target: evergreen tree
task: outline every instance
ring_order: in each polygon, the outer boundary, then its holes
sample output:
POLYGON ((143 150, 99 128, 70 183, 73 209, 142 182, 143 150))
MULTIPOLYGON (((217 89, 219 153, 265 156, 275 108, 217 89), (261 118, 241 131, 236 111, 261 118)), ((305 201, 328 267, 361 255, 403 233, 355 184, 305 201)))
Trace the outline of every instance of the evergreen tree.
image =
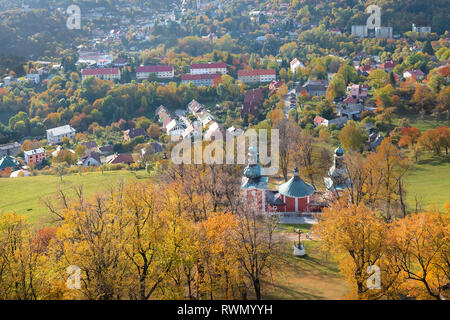
POLYGON ((435 54, 434 51, 434 50, 431 44, 430 40, 427 40, 422 50, 425 53, 429 54, 431 56, 435 54))

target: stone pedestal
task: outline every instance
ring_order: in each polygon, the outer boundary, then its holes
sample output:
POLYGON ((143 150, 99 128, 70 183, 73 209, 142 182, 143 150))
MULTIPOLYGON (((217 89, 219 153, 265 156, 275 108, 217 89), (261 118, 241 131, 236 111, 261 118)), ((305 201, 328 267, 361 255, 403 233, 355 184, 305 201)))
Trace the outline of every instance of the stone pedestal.
POLYGON ((305 246, 300 246, 302 245, 298 246, 297 244, 294 244, 294 255, 300 257, 302 257, 306 255, 306 253, 305 246))

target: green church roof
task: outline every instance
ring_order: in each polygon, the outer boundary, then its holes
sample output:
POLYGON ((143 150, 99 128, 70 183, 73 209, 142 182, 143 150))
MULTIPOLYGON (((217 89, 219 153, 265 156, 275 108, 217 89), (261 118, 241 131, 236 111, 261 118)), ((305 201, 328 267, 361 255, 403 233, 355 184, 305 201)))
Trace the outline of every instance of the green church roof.
POLYGON ((279 187, 279 193, 285 196, 295 198, 304 198, 313 194, 315 190, 313 186, 305 182, 299 177, 297 167, 294 170, 294 176, 290 180, 279 187))
POLYGON ((334 150, 336 151, 334 151, 337 156, 343 156, 345 152, 343 148, 340 146, 336 149, 334 150))

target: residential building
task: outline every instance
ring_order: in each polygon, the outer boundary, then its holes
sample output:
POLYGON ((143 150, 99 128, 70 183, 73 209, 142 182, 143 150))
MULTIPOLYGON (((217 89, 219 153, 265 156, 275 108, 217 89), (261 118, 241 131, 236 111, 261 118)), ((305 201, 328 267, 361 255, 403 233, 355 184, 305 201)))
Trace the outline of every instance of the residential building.
POLYGON ((188 111, 195 115, 203 109, 203 105, 196 101, 197 100, 192 100, 188 105, 188 111))
POLYGON ((100 166, 101 164, 100 153, 96 152, 87 152, 78 162, 79 165, 86 166, 100 166))
POLYGON ((205 140, 208 141, 218 140, 222 140, 224 139, 225 131, 223 127, 221 125, 214 121, 212 121, 205 130, 204 137, 205 140))
POLYGON ((135 162, 131 154, 115 154, 108 157, 107 156, 106 163, 109 164, 131 164, 135 162))
POLYGON ((322 96, 326 95, 326 93, 328 86, 328 81, 326 80, 308 80, 303 86, 299 87, 296 88, 296 92, 299 94, 303 92, 307 92, 310 97, 318 96, 322 96))
POLYGON ((123 136, 126 141, 130 141, 132 139, 142 136, 147 138, 148 136, 147 132, 142 128, 131 128, 133 129, 125 130, 123 136))
POLYGON ((417 80, 422 80, 424 78, 425 74, 421 70, 417 70, 413 69, 414 70, 409 70, 404 72, 403 75, 404 78, 407 79, 413 77, 417 80))
POLYGON ((44 148, 39 148, 37 149, 32 150, 28 151, 24 151, 24 156, 26 164, 29 165, 33 164, 36 165, 42 163, 46 158, 46 153, 44 148))
POLYGON ((248 84, 257 83, 267 83, 276 80, 276 71, 272 69, 259 69, 255 70, 239 70, 238 73, 238 80, 248 84))
POLYGON ((181 76, 181 81, 183 84, 187 84, 191 82, 196 86, 203 86, 210 87, 214 85, 214 81, 218 81, 222 75, 218 74, 185 74, 181 76))
POLYGON ((127 59, 124 59, 121 58, 114 60, 112 63, 113 66, 116 67, 124 67, 128 65, 128 63, 127 59))
POLYGON ((359 67, 358 72, 361 75, 367 76, 371 74, 370 73, 375 69, 370 65, 363 65, 359 67))
POLYGON ((14 142, 12 143, 11 143, 0 145, 0 159, 1 157, 10 156, 14 156, 18 154, 21 150, 21 146, 18 142, 14 142))
POLYGON ((185 129, 180 122, 174 119, 173 120, 169 122, 165 128, 168 135, 169 134, 171 136, 182 136, 185 129))
POLYGON ((378 38, 392 38, 393 34, 393 28, 391 27, 375 27, 375 37, 378 38))
POLYGON ((372 152, 376 152, 377 149, 381 144, 384 139, 384 137, 381 133, 377 133, 373 132, 374 133, 369 134, 368 139, 365 144, 364 149, 364 151, 372 152))
POLYGON ((364 38, 368 36, 368 30, 367 25, 352 25, 351 30, 351 34, 355 37, 364 38))
POLYGON ((198 64, 191 64, 190 67, 190 75, 209 74, 220 74, 222 75, 227 73, 227 64, 225 63, 214 63, 208 62, 210 63, 198 64))
POLYGON ((74 139, 76 132, 75 128, 74 130, 70 125, 66 125, 62 126, 46 130, 48 144, 52 145, 53 144, 57 144, 61 143, 63 138, 65 137, 70 139, 74 139))
POLYGON ((32 74, 28 74, 26 75, 26 79, 29 80, 33 81, 35 84, 39 84, 40 82, 40 77, 39 73, 34 73, 32 74))
POLYGON ((330 28, 328 31, 329 33, 337 35, 341 35, 343 33, 337 28, 330 28))
POLYGON ((350 94, 354 99, 359 100, 367 98, 368 94, 368 86, 363 84, 362 85, 356 84, 355 84, 350 87, 350 94))
POLYGON ((352 96, 348 96, 343 102, 337 109, 338 113, 341 117, 345 117, 350 120, 359 120, 362 112, 364 110, 364 106, 358 103, 357 99, 356 99, 352 96))
POLYGON ((348 120, 349 119, 345 117, 341 117, 329 120, 319 116, 316 116, 314 120, 314 122, 315 126, 319 126, 322 125, 326 127, 328 127, 332 125, 333 124, 335 124, 338 128, 343 127, 348 120))
POLYGON ((118 68, 97 68, 95 69, 83 69, 82 72, 82 79, 84 79, 90 76, 94 76, 98 79, 114 81, 115 80, 120 80, 120 69, 118 68))
POLYGON ((162 124, 163 129, 166 130, 168 125, 174 118, 170 112, 163 106, 160 106, 156 111, 156 113, 159 117, 159 119, 162 124))
POLYGON ((431 33, 431 26, 428 26, 418 27, 414 24, 412 24, 412 30, 413 32, 417 32, 421 35, 424 35, 428 33, 431 33))
POLYGON ((389 73, 393 71, 397 64, 397 62, 395 61, 388 61, 386 62, 381 64, 377 66, 377 68, 389 73))
POLYGON ((174 70, 173 66, 165 65, 150 65, 148 66, 140 66, 136 68, 136 78, 139 80, 148 79, 152 74, 156 76, 156 78, 161 79, 172 79, 174 76, 174 70))
POLYGON ((306 67, 296 58, 294 58, 290 63, 290 69, 292 73, 292 74, 296 74, 298 72, 298 68, 300 68, 302 69, 306 67))

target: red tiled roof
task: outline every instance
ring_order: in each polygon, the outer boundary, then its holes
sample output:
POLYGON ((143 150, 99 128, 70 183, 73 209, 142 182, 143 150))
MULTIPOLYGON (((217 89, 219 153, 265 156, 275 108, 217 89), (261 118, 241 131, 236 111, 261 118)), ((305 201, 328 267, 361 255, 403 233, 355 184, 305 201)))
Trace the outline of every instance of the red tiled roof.
POLYGON ((318 124, 324 123, 323 122, 327 119, 325 119, 322 117, 317 115, 314 119, 314 122, 318 124))
POLYGON ((255 70, 239 70, 238 73, 238 77, 248 76, 252 76, 271 75, 276 75, 276 71, 272 69, 259 69, 255 70))
POLYGON ((136 73, 148 73, 167 72, 172 72, 173 70, 173 66, 165 65, 150 65, 146 66, 140 66, 136 68, 136 73))
POLYGON ((395 67, 397 64, 397 62, 393 61, 389 61, 379 65, 380 68, 383 69, 391 69, 395 68, 395 67))
POLYGON ((420 70, 407 70, 409 71, 405 71, 405 73, 407 72, 414 76, 424 76, 424 73, 420 70))
POLYGON ((85 76, 98 75, 117 74, 119 73, 119 68, 99 68, 97 69, 83 69, 82 71, 82 75, 85 76))
POLYGON ((367 72, 373 70, 373 68, 369 65, 364 65, 360 67, 359 70, 363 72, 365 71, 367 72))
POLYGON ((190 69, 201 69, 218 68, 227 68, 227 64, 225 63, 207 63, 203 64, 191 64, 190 69))
POLYGON ((222 75, 218 74, 197 74, 193 75, 189 74, 185 74, 180 76, 182 81, 196 80, 206 80, 211 79, 213 80, 222 75))
POLYGON ((346 103, 351 104, 349 103, 353 104, 357 103, 356 99, 355 99, 351 96, 349 96, 342 102, 346 103))
POLYGON ((131 154, 118 154, 117 156, 113 157, 112 158, 108 163, 111 164, 115 164, 122 163, 129 164, 134 163, 134 160, 131 154))

